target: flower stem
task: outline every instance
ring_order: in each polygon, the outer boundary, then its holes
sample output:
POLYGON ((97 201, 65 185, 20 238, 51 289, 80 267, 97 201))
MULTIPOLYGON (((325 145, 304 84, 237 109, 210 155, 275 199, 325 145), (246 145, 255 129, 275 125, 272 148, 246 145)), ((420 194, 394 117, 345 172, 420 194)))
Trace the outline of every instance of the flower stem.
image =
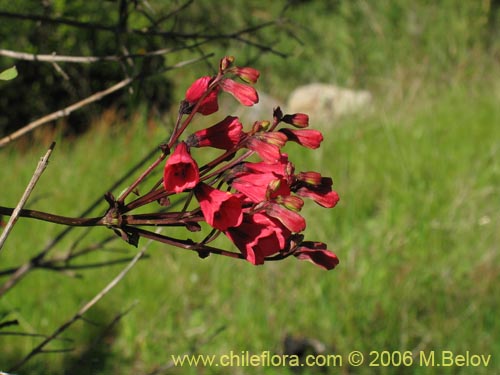
MULTIPOLYGON (((102 217, 90 218, 75 218, 62 216, 44 212, 33 210, 25 209, 21 209, 19 216, 22 217, 29 218, 70 226, 98 226, 105 225, 102 217)), ((13 208, 4 207, 0 206, 0 214, 10 216, 13 212, 13 208)))

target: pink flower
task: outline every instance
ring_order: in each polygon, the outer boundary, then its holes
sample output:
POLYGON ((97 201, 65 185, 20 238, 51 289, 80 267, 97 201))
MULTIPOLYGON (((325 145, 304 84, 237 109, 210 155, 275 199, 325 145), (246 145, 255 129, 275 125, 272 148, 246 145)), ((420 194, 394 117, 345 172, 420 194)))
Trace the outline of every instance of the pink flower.
POLYGON ((292 188, 293 190, 298 196, 311 198, 318 204, 324 207, 332 208, 338 203, 339 199, 338 193, 332 190, 332 179, 327 177, 321 177, 321 183, 317 185, 313 185, 305 183, 300 183, 292 188))
POLYGON ((270 217, 263 213, 256 213, 252 215, 248 214, 244 214, 242 223, 237 227, 230 228, 224 232, 229 239, 235 244, 248 261, 255 265, 263 264, 266 257, 274 254, 284 249, 291 234, 289 230, 278 221, 270 217))
POLYGON ((189 152, 185 143, 181 141, 177 146, 174 151, 167 160, 165 165, 163 183, 164 187, 167 192, 172 192, 179 193, 187 189, 193 188, 199 181, 199 173, 198 166, 189 153, 189 152))
MULTIPOLYGON (((198 102, 208 89, 211 81, 212 77, 208 76, 204 76, 196 80, 186 91, 185 100, 193 106, 198 102)), ((209 92, 207 96, 202 100, 197 110, 200 114, 207 115, 212 114, 218 110, 218 105, 217 98, 219 87, 217 86, 209 92)))
POLYGON ((290 114, 283 116, 282 121, 286 123, 290 124, 298 128, 304 128, 308 127, 309 123, 309 117, 307 114, 299 113, 298 113, 290 115, 290 114))
POLYGON ((280 132, 285 133, 289 141, 293 141, 303 146, 311 149, 315 149, 319 147, 323 139, 322 133, 319 131, 311 129, 297 129, 297 130, 285 128, 280 130, 280 132))
POLYGON ((243 126, 237 117, 227 116, 224 120, 208 128, 196 132, 190 136, 187 141, 188 145, 195 147, 211 147, 226 150, 231 149, 238 144, 244 135, 242 130, 243 126))
POLYGON ((214 228, 223 231, 229 229, 227 228, 240 225, 243 217, 240 199, 235 195, 215 189, 204 183, 200 183, 196 187, 194 191, 197 199, 200 203, 200 207, 207 223, 214 228))
POLYGON ((330 251, 326 249, 326 244, 319 242, 303 241, 294 253, 294 256, 301 260, 306 260, 311 262, 326 270, 330 270, 336 267, 340 263, 336 255, 330 251))
POLYGON ((221 89, 231 94, 242 104, 246 106, 251 106, 255 104, 259 101, 258 95, 256 90, 252 87, 244 84, 238 83, 231 79, 224 79, 220 84, 221 89))

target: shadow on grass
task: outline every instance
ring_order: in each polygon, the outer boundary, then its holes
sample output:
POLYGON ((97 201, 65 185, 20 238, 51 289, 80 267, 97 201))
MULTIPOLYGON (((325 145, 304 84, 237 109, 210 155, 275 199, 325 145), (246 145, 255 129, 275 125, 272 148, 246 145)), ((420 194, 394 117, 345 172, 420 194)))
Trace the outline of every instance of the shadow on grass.
POLYGON ((104 373, 112 367, 112 359, 116 359, 117 355, 113 351, 113 345, 120 332, 119 322, 122 315, 113 315, 108 311, 96 309, 86 320, 82 337, 76 338, 77 344, 76 350, 68 354, 64 362, 63 373, 69 375, 83 375, 104 373))

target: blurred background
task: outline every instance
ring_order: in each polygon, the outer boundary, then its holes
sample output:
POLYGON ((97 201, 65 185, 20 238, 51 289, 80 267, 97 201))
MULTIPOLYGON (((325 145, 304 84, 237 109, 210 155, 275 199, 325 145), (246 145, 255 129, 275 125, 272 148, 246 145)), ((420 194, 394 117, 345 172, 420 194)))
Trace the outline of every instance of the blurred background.
MULTIPOLYGON (((342 201, 332 211, 306 204, 307 239, 325 241, 340 259, 340 266, 329 272, 291 260, 257 266, 216 256, 201 260, 195 254, 153 243, 147 254, 115 289, 66 332, 46 348, 55 352, 36 355, 18 371, 27 374, 151 374, 156 373, 201 374, 294 373, 291 368, 238 368, 196 367, 170 368, 171 355, 190 353, 223 355, 233 351, 285 353, 299 352, 347 355, 351 351, 385 351, 440 352, 447 349, 457 354, 493 355, 488 367, 350 367, 344 360, 343 367, 301 368, 301 373, 356 374, 490 374, 500 371, 499 296, 494 290, 500 281, 500 154, 500 2, 495 0, 460 1, 390 0, 191 1, 127 0, 118 1, 0 0, 0 71, 16 65, 19 76, 9 81, 0 81, 0 137, 5 137, 44 116, 105 91, 126 79, 129 84, 0 147, 0 206, 15 207, 38 161, 53 140, 57 141, 56 151, 26 207, 68 216, 80 216, 97 198, 104 202, 85 216, 102 214, 107 206, 101 197, 122 175, 167 138, 186 88, 198 77, 216 72, 221 56, 234 55, 238 66, 253 66, 262 73, 257 86, 262 102, 254 109, 242 111, 231 98, 221 98, 221 111, 213 117, 196 119, 203 127, 230 113, 241 115, 249 128, 255 119, 271 119, 273 106, 280 105, 285 113, 304 112, 311 114, 311 126, 324 132, 323 146, 314 152, 286 145, 298 171, 317 170, 332 178, 342 201)), ((122 269, 123 263, 87 269, 77 266, 133 256, 136 249, 110 237, 108 229, 75 229, 55 242, 64 229, 52 224, 20 219, 0 254, 0 288, 4 288, 23 264, 30 263, 49 246, 52 267, 36 266, 0 297, 0 371, 9 369, 63 323, 122 269), (72 261, 59 261, 80 250, 84 255, 72 261)), ((116 196, 128 184, 124 182, 112 188, 116 196)))

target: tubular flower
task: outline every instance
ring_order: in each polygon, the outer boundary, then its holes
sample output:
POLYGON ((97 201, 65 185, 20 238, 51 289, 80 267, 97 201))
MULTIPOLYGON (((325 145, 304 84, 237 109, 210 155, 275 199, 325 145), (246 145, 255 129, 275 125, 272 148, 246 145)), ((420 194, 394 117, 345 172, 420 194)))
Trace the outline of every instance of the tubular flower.
MULTIPOLYGON (((198 79, 188 88, 186 92, 185 99, 191 106, 194 106, 208 89, 211 81, 213 77, 205 76, 198 79)), ((200 113, 204 115, 209 115, 218 111, 218 105, 217 98, 219 87, 217 86, 202 100, 197 110, 200 113)))
POLYGON ((313 185, 320 185, 322 181, 322 177, 320 173, 312 171, 307 171, 309 172, 301 172, 295 176, 297 180, 313 185))
POLYGON ((282 133, 278 132, 265 132, 263 133, 258 133, 248 138, 246 143, 246 147, 251 150, 256 152, 265 162, 270 163, 275 163, 279 161, 281 156, 280 150, 287 141, 287 136, 282 133))
POLYGON ((300 183, 294 186, 292 190, 299 196, 303 197, 307 197, 312 199, 318 204, 324 207, 328 208, 332 208, 338 203, 339 199, 338 193, 332 190, 332 179, 328 177, 322 177, 319 185, 313 185, 305 183, 300 183))
POLYGON ((219 149, 228 150, 236 146, 244 136, 242 129, 243 127, 241 123, 237 117, 227 116, 224 120, 208 128, 200 130, 189 136, 187 142, 191 147, 211 147, 219 149))
POLYGON ((288 114, 282 117, 282 121, 286 123, 290 124, 298 128, 304 128, 308 127, 309 123, 309 116, 306 114, 301 113, 297 113, 296 114, 292 114, 292 115, 288 114))
POLYGON ((260 72, 257 70, 253 68, 249 67, 235 67, 231 70, 233 70, 234 74, 241 78, 244 81, 248 83, 255 84, 260 76, 260 72))
POLYGON ((196 186, 199 181, 199 171, 196 163, 189 153, 187 146, 183 141, 177 145, 174 151, 167 160, 164 170, 163 184, 166 191, 171 192, 179 193, 196 186))
POLYGON ((305 241, 301 243, 301 244, 293 254, 299 259, 309 261, 318 266, 326 270, 330 270, 336 267, 340 263, 336 255, 330 251, 326 249, 326 244, 319 242, 305 241))
POLYGON ((321 132, 316 130, 310 129, 298 129, 296 130, 292 129, 284 128, 279 130, 286 135, 289 141, 295 142, 303 146, 311 149, 315 149, 319 147, 323 139, 323 136, 321 132))
POLYGON ((259 102, 259 98, 257 92, 253 87, 244 84, 238 83, 231 79, 225 79, 221 81, 220 86, 222 90, 229 93, 235 97, 240 103, 246 106, 251 106, 259 102))
POLYGON ((241 201, 236 195, 213 188, 206 184, 201 183, 196 186, 194 191, 206 221, 209 225, 216 229, 223 231, 230 227, 234 227, 240 225, 243 217, 242 210, 241 201))
POLYGON ((276 203, 269 202, 265 207, 265 210, 268 215, 277 219, 287 228, 292 232, 296 233, 301 232, 306 229, 306 222, 304 218, 299 214, 293 211, 287 209, 276 203))
POLYGON ((275 198, 280 195, 286 195, 290 194, 289 173, 293 168, 288 161, 287 155, 282 154, 278 163, 270 164, 264 162, 256 163, 252 163, 248 162, 244 164, 242 171, 236 172, 234 177, 231 182, 231 186, 246 196, 254 203, 258 203, 275 198))
POLYGON ((290 231, 277 220, 270 217, 263 213, 256 213, 252 215, 244 213, 242 222, 239 226, 230 228, 224 232, 229 239, 234 243, 249 262, 255 265, 263 264, 266 256, 272 255, 284 249, 287 245, 287 241, 291 234, 290 231))
POLYGON ((238 191, 243 194, 254 203, 259 203, 266 200, 268 195, 268 187, 272 182, 277 180, 276 176, 272 174, 266 173, 268 174, 244 174, 232 181, 231 186, 238 191))

